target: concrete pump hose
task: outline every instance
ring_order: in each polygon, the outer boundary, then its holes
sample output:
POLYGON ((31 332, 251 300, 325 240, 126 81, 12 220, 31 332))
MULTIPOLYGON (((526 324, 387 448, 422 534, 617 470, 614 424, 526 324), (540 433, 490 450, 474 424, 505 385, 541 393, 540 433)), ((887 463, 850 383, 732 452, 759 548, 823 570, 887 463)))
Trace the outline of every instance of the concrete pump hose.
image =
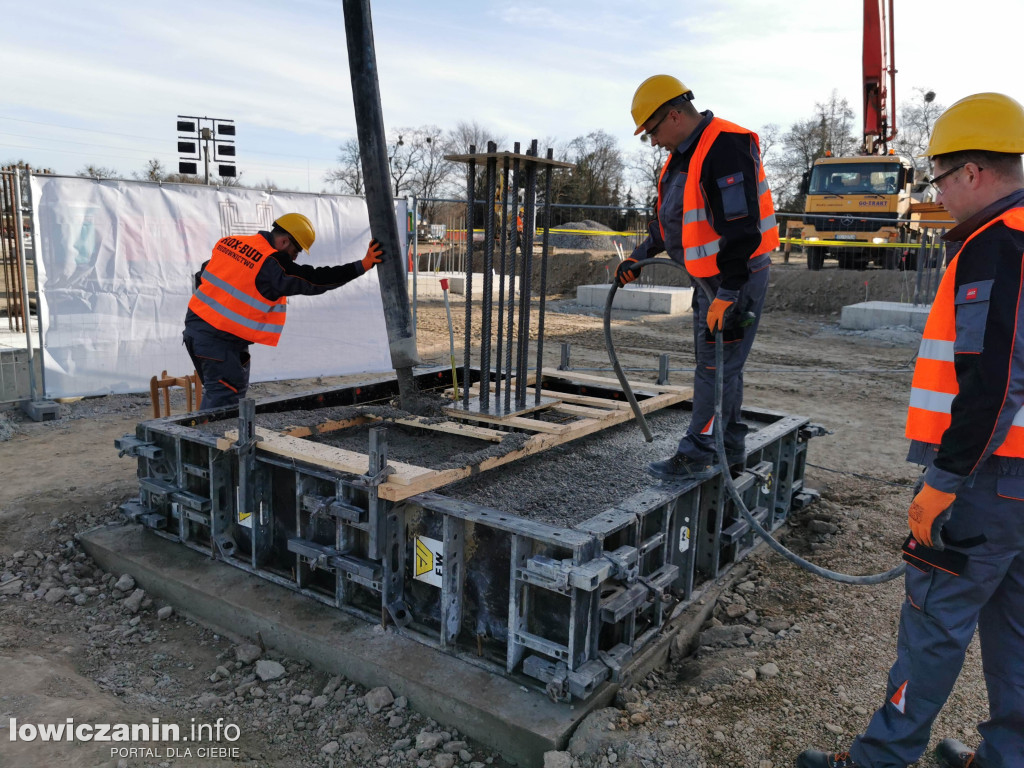
MULTIPOLYGON (((886 572, 860 576, 841 573, 824 568, 808 561, 797 555, 776 540, 753 516, 747 508, 729 472, 724 443, 724 430, 718 427, 714 431, 717 455, 727 491, 744 519, 771 548, 786 559, 813 574, 839 582, 857 585, 872 585, 888 582, 905 573, 906 564, 902 563, 886 572)), ((643 413, 619 364, 611 336, 611 308, 618 286, 613 279, 607 298, 604 316, 604 325, 606 346, 613 368, 648 443, 653 437, 643 413)), ((715 427, 722 425, 722 405, 724 358, 724 345, 721 328, 716 332, 715 413, 715 427)), ((685 267, 670 259, 664 258, 652 258, 639 261, 635 266, 642 268, 658 264, 668 264, 685 272, 685 267)), ((711 301, 715 295, 705 281, 699 278, 693 278, 711 301)))

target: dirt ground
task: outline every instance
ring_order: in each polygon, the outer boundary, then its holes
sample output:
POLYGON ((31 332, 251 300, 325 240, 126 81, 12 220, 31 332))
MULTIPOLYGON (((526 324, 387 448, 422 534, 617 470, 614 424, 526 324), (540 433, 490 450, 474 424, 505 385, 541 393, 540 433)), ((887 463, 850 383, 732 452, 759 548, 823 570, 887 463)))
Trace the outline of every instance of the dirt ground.
MULTIPOLYGON (((291 659, 264 654, 260 662, 280 661, 284 676, 264 678, 239 638, 224 637, 187 619, 187 606, 159 606, 117 575, 99 572, 74 540, 76 533, 117 518, 117 505, 136 494, 135 460, 117 457, 113 442, 149 416, 148 394, 86 399, 63 406, 60 420, 33 424, 11 409, 0 417, 0 505, 0 766, 409 766, 443 768, 508 764, 503 758, 416 713, 416 702, 392 701, 291 659), (213 723, 219 716, 239 725, 238 754, 225 758, 168 756, 165 743, 157 755, 125 756, 95 744, 10 741, 9 723, 107 722, 213 723)), ((697 653, 680 654, 633 689, 621 691, 607 725, 581 735, 572 754, 551 756, 551 766, 788 766, 803 748, 844 749, 882 700, 903 592, 900 580, 880 587, 845 587, 813 577, 762 547, 746 560, 744 574, 721 598, 697 653)), ((773 267, 770 300, 745 376, 747 405, 807 416, 832 432, 810 442, 806 484, 821 491, 821 501, 795 517, 781 539, 796 551, 828 567, 860 574, 885 570, 896 565, 915 468, 905 463, 904 417, 918 335, 906 327, 847 333, 837 327, 840 306, 863 299, 864 287, 900 291, 901 273, 809 272, 800 262, 773 267)), ((545 365, 558 366, 561 342, 570 343, 573 368, 609 369, 600 316, 577 306, 566 285, 602 274, 601 257, 553 267, 557 277, 546 320, 545 365)), ((692 353, 690 318, 618 312, 613 331, 621 363, 635 380, 655 380, 660 353, 671 355, 672 383, 686 384, 692 353)), ((976 744, 974 726, 986 713, 978 650, 973 646, 959 684, 932 740, 951 735, 976 744)), ((442 302, 418 303, 419 346, 425 361, 448 363, 448 331, 442 302)), ((328 378, 257 385, 256 396, 284 393, 342 381, 328 378)), ((643 473, 638 457, 626 454, 608 473, 643 473)), ((928 755, 918 765, 935 766, 928 755)))

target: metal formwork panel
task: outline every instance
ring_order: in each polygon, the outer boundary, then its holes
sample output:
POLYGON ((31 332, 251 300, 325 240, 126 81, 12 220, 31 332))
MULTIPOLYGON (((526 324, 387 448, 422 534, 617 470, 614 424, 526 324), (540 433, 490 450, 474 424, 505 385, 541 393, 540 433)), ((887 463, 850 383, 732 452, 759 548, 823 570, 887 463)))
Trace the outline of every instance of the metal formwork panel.
MULTIPOLYGON (((243 411, 236 444, 227 446, 222 429, 203 431, 204 422, 220 420, 231 427, 236 412, 229 410, 146 422, 116 444, 138 462, 140 498, 122 506, 125 514, 160 535, 346 612, 383 624, 443 652, 535 685, 557 700, 587 699, 606 680, 618 680, 633 657, 661 633, 666 622, 700 594, 701 588, 743 558, 756 543, 756 535, 735 507, 720 473, 704 481, 655 485, 569 527, 559 527, 429 491, 395 503, 377 497, 376 486, 387 473, 387 432, 371 433, 369 472, 359 476, 264 451, 250 441, 252 414, 243 411)), ((743 416, 758 427, 749 436, 746 469, 734 478, 746 505, 769 530, 784 523, 790 511, 814 498, 802 485, 808 439, 816 434, 805 418, 749 409, 743 416)), ((262 401, 256 408, 262 413, 355 404, 388 396, 388 382, 371 382, 342 389, 262 401)), ((445 372, 429 371, 421 378, 443 387, 445 372)))

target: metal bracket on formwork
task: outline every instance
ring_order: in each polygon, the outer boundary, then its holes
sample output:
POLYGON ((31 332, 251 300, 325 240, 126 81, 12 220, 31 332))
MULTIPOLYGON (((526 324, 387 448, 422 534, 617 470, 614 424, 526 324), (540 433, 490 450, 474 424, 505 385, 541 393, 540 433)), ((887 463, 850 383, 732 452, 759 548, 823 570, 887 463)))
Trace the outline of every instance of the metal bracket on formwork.
POLYGON ((808 424, 799 429, 799 439, 806 441, 810 439, 810 438, 834 434, 834 432, 821 425, 813 424, 808 424))
POLYGON ((571 344, 564 341, 561 345, 561 352, 560 363, 557 370, 566 371, 571 369, 571 362, 570 358, 571 352, 571 344))
POLYGON ((569 695, 577 699, 584 700, 590 697, 598 685, 608 679, 610 675, 610 669, 602 661, 594 659, 584 663, 576 670, 569 673, 568 678, 569 695))
POLYGON ((617 623, 637 610, 648 598, 648 589, 645 584, 637 583, 631 586, 622 588, 618 591, 602 601, 599 612, 600 617, 603 622, 610 624, 617 623))
POLYGON ((309 494, 305 494, 301 498, 302 508, 309 513, 311 523, 320 515, 325 514, 343 521, 356 524, 366 522, 367 510, 354 505, 336 497, 326 497, 309 494))
POLYGON ((162 457, 162 449, 153 443, 144 441, 131 434, 127 434, 122 437, 115 440, 115 447, 119 452, 118 457, 128 456, 145 458, 155 460, 162 457))
POLYGON ((568 591, 572 566, 567 564, 563 561, 557 560, 541 555, 534 555, 527 560, 524 568, 519 575, 523 582, 552 591, 564 593, 568 591))
POLYGON ((523 673, 546 684, 545 690, 550 700, 555 703, 569 700, 569 671, 567 665, 563 662, 554 662, 532 654, 523 660, 523 673))
POLYGON ((659 373, 656 383, 659 385, 669 385, 669 355, 666 353, 662 353, 659 358, 659 373))
POLYGON ((622 670, 632 660, 633 654, 633 649, 628 645, 620 643, 607 651, 599 651, 598 656, 601 662, 610 670, 611 678, 613 682, 620 682, 622 670))
POLYGON ((213 540, 216 548, 220 555, 221 559, 225 560, 230 559, 234 555, 236 544, 233 538, 226 534, 217 534, 213 540))
POLYGON ((387 605, 387 611, 392 621, 398 626, 403 628, 409 625, 412 621, 412 615, 407 605, 404 600, 397 600, 387 605))
POLYGON ((611 563, 614 568, 613 576, 618 579, 627 583, 632 583, 637 579, 638 571, 639 552, 635 547, 624 545, 613 551, 602 553, 602 557, 611 563))

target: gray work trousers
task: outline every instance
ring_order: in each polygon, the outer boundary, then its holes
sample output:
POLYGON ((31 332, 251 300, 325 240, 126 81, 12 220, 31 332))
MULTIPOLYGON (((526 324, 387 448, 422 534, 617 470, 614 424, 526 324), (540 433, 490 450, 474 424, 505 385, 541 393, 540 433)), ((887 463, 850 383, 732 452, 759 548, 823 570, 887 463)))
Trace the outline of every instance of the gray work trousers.
MULTIPOLYGON (((740 421, 743 396, 743 369, 756 335, 763 309, 769 276, 770 258, 766 254, 750 260, 750 276, 733 308, 737 319, 745 312, 753 312, 754 322, 746 328, 726 328, 724 334, 724 357, 722 413, 725 424, 724 440, 726 452, 730 457, 744 452, 747 426, 740 421)), ((692 459, 713 463, 715 459, 714 415, 715 411, 715 337, 707 331, 707 313, 710 303, 701 286, 695 285, 693 296, 694 347, 696 356, 692 418, 686 433, 679 443, 678 452, 692 459)), ((717 277, 704 279, 712 291, 717 291, 721 280, 717 277)))
POLYGON ((974 765, 980 768, 1024 768, 1024 475, 1006 473, 1005 460, 991 459, 970 479, 974 482, 959 491, 942 535, 949 549, 967 554, 967 563, 959 577, 935 568, 907 566, 906 599, 901 610, 897 658, 888 675, 886 703, 875 713, 865 733, 855 740, 849 752, 857 765, 866 768, 902 768, 919 760, 928 746, 932 725, 952 690, 964 662, 965 653, 977 627, 989 703, 989 719, 977 726, 982 738, 974 765))

